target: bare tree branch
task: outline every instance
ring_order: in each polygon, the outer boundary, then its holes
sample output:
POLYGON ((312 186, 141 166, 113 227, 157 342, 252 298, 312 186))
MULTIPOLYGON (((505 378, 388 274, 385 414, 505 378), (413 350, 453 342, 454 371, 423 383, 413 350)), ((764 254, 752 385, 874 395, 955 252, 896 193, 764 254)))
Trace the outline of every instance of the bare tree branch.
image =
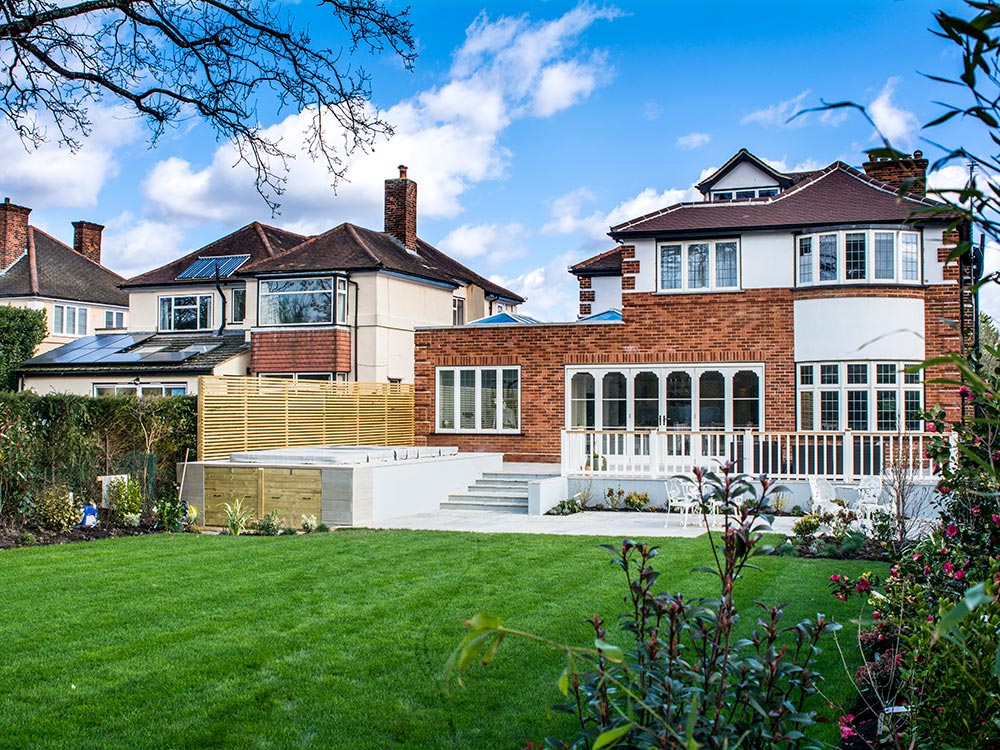
POLYGON ((371 104, 370 78, 363 68, 352 64, 352 55, 392 52, 409 68, 415 58, 408 8, 395 15, 379 0, 322 0, 320 4, 344 31, 344 50, 316 49, 306 29, 296 28, 278 4, 263 0, 93 0, 68 4, 48 0, 0 0, 0 115, 30 149, 51 138, 42 123, 50 119, 58 133, 52 138, 76 150, 91 130, 89 107, 109 101, 124 103, 147 123, 153 145, 168 127, 193 117, 202 119, 234 146, 239 160, 254 169, 256 188, 274 212, 283 189, 282 173, 292 150, 264 136, 258 120, 257 106, 276 104, 277 111, 312 112, 304 144, 311 157, 323 160, 335 185, 346 176, 345 158, 357 150, 369 149, 379 137, 392 135, 391 127, 371 104))

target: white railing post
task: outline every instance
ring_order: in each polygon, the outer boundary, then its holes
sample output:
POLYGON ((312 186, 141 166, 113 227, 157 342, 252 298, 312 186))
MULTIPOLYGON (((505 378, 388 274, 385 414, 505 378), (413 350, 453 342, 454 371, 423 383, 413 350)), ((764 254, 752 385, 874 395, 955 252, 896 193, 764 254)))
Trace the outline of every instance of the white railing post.
MULTIPOLYGON (((743 473, 751 474, 754 473, 755 462, 754 441, 754 434, 752 430, 746 429, 743 434, 743 466, 739 467, 743 473)), ((761 442, 763 446, 763 436, 761 436, 761 442)), ((761 467, 763 472, 765 467, 761 467)))
POLYGON ((845 430, 843 438, 843 455, 844 481, 854 481, 854 439, 851 430, 845 430))
POLYGON ((649 473, 654 476, 660 474, 659 463, 660 441, 660 434, 658 430, 651 430, 648 437, 649 473))
POLYGON ((706 433, 700 432, 696 433, 693 433, 691 441, 690 462, 693 467, 700 467, 702 462, 703 437, 706 433))

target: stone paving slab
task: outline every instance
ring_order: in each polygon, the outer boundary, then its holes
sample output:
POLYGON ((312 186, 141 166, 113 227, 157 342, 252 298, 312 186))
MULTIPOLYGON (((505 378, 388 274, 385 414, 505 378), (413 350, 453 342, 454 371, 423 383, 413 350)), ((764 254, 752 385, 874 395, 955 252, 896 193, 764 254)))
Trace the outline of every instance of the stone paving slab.
MULTIPOLYGON (((704 527, 692 517, 687 528, 682 526, 682 516, 678 514, 591 511, 565 516, 531 516, 483 510, 440 510, 386 519, 368 524, 367 528, 461 531, 465 532, 546 534, 625 537, 640 539, 655 537, 695 537, 705 533, 704 527)), ((774 532, 789 535, 795 517, 777 517, 774 524, 774 532)))

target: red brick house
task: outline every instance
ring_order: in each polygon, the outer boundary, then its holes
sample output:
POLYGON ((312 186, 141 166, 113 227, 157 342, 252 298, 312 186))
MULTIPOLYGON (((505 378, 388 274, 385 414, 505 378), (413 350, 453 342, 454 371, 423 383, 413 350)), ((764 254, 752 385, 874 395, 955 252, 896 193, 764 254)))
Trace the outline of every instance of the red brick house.
POLYGON ((975 299, 959 281, 960 266, 945 262, 957 239, 948 217, 920 215, 938 205, 924 196, 926 161, 919 152, 903 160, 868 160, 862 172, 838 161, 813 173, 781 174, 743 150, 698 186, 705 200, 674 205, 613 227, 609 234, 618 247, 569 268, 579 280, 581 317, 620 306, 622 319, 600 315, 571 323, 482 326, 419 330, 416 337, 417 431, 430 445, 458 445, 462 450, 503 452, 508 460, 562 462, 564 473, 600 470, 625 475, 663 475, 714 459, 738 459, 743 470, 798 477, 819 473, 845 478, 875 472, 900 449, 921 455, 921 407, 940 403, 955 411, 959 401, 952 391, 904 368, 934 355, 962 349, 962 339, 952 324, 975 306, 975 299), (905 180, 911 193, 901 200, 896 191, 905 180))

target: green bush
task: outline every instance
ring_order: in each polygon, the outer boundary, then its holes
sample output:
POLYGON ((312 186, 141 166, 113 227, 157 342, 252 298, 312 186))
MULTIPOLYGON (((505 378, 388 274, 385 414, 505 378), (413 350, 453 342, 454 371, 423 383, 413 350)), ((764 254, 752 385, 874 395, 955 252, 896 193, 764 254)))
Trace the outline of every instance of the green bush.
POLYGON ((226 529, 230 535, 238 536, 245 532, 252 520, 252 515, 249 509, 243 507, 242 499, 236 499, 233 504, 225 503, 226 523, 226 529))
POLYGON ((644 492, 640 493, 632 491, 625 495, 623 502, 624 508, 629 511, 643 511, 650 505, 650 499, 648 493, 644 492))
POLYGON ((254 524, 257 534, 265 536, 277 536, 281 531, 281 521, 279 517, 279 513, 277 509, 273 509, 271 512, 256 520, 254 524))
POLYGON ((82 518, 82 506, 73 496, 73 494, 66 485, 50 485, 34 496, 26 508, 25 516, 28 523, 50 531, 60 532, 65 531, 80 522, 82 518))
POLYGON ((317 533, 330 533, 330 528, 324 523, 319 523, 314 531, 317 533))
POLYGON ((2 305, 0 309, 0 390, 13 391, 17 388, 17 379, 13 373, 24 361, 32 357, 34 351, 44 338, 47 331, 45 310, 36 310, 2 305))
POLYGON ((133 522, 134 517, 141 516, 144 504, 143 490, 141 481, 133 478, 126 480, 115 480, 111 482, 108 492, 110 506, 107 516, 107 523, 112 526, 136 526, 139 524, 133 522))
POLYGON ((315 515, 302 515, 301 528, 306 533, 310 533, 314 532, 317 526, 317 520, 315 515))
POLYGON ((36 536, 32 532, 23 531, 18 534, 18 540, 19 544, 26 546, 31 546, 35 544, 37 540, 36 536))
POLYGON ((570 515, 581 512, 583 508, 575 497, 561 501, 547 511, 546 515, 561 516, 570 515))
POLYGON ((820 515, 816 514, 808 514, 801 517, 793 523, 792 530, 794 535, 802 540, 806 540, 815 534, 819 529, 821 525, 820 515))
POLYGON ((298 530, 293 527, 286 527, 281 530, 281 535, 287 536, 298 535, 298 530))

